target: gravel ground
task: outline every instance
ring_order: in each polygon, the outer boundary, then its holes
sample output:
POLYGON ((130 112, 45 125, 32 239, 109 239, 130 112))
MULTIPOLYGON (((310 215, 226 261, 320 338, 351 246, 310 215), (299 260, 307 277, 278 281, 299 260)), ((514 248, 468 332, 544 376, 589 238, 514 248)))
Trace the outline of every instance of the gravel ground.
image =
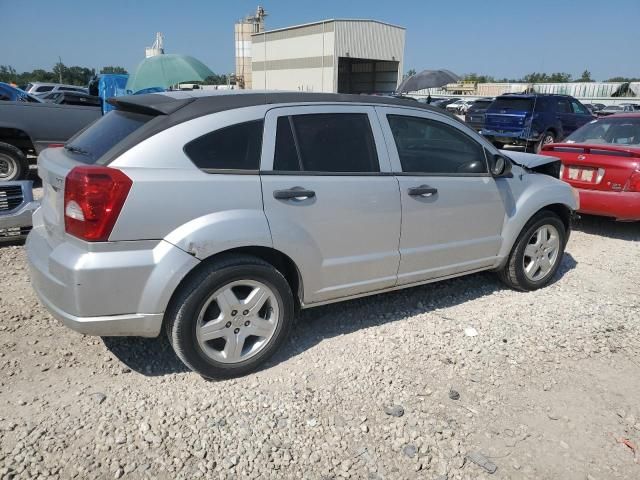
POLYGON ((436 284, 305 311, 285 349, 260 372, 233 381, 209 382, 184 369, 164 339, 128 339, 85 337, 64 328, 41 308, 30 288, 23 246, 0 247, 0 478, 264 478, 475 479, 492 478, 571 479, 640 479, 640 452, 635 462, 633 447, 640 444, 640 328, 638 318, 640 302, 640 224, 621 224, 585 217, 574 232, 559 276, 550 287, 533 293, 520 293, 504 289, 491 274, 480 274, 436 284), (476 451, 484 456, 488 470, 469 459, 476 451))

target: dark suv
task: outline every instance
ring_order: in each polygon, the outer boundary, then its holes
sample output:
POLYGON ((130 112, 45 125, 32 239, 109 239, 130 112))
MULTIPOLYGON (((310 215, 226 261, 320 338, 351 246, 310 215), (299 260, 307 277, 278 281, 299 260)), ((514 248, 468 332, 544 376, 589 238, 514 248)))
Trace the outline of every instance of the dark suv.
POLYGON ((485 114, 485 123, 481 133, 500 148, 506 144, 524 146, 538 152, 544 144, 551 143, 561 140, 581 126, 596 118, 586 107, 573 97, 566 95, 540 94, 509 94, 500 96, 490 105, 485 114))

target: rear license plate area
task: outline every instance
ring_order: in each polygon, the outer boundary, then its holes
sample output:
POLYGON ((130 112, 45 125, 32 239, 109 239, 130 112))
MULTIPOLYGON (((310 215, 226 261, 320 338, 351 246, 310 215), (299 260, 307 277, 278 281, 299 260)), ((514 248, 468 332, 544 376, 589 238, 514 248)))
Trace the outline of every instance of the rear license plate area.
POLYGON ((583 167, 569 166, 566 170, 566 179, 576 181, 588 183, 596 183, 599 176, 599 173, 597 169, 589 167, 583 167))

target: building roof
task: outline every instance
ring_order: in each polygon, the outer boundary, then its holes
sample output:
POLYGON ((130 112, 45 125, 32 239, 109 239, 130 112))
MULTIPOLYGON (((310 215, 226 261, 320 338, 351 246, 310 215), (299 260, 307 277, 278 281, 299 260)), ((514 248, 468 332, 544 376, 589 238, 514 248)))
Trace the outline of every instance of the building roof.
POLYGON ((260 36, 271 33, 308 27, 316 25, 320 25, 324 23, 345 22, 366 22, 379 24, 399 29, 406 30, 406 28, 401 26, 377 20, 371 19, 341 19, 328 19, 312 22, 285 27, 269 30, 257 33, 253 33, 252 36, 260 36))

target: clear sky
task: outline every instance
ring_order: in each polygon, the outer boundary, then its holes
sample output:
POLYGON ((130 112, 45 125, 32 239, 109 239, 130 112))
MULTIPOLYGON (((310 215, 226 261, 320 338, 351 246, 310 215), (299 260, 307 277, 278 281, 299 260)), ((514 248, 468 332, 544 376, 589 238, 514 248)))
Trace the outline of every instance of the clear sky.
MULTIPOLYGON (((578 77, 586 67, 598 81, 615 76, 640 77, 640 0, 459 0, 455 1, 431 0, 376 1, 350 0, 265 0, 262 4, 270 15, 266 18, 267 29, 331 18, 369 18, 401 25, 406 28, 405 69, 447 68, 457 73, 484 73, 499 77, 518 77, 534 71, 566 71, 578 77)), ((234 63, 233 23, 238 19, 254 11, 257 5, 255 0, 220 1, 216 0, 82 0, 28 1, 0 0, 0 64, 10 64, 20 72, 37 68, 51 69, 60 55, 65 64, 99 68, 106 65, 120 65, 131 71, 144 57, 144 48, 152 44, 156 30, 165 33, 165 52, 189 54, 201 60, 217 73, 231 73, 234 63)))

